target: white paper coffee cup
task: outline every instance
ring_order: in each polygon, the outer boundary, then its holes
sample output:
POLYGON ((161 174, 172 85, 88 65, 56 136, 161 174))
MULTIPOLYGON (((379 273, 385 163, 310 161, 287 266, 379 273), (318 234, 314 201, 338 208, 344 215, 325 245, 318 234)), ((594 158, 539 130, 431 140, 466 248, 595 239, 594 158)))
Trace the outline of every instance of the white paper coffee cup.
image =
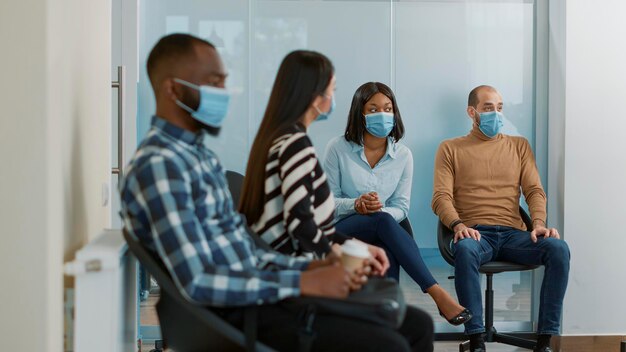
POLYGON ((341 260, 344 267, 348 270, 352 272, 363 267, 363 261, 371 256, 370 255, 367 245, 359 241, 353 240, 346 240, 342 246, 342 253, 341 260))

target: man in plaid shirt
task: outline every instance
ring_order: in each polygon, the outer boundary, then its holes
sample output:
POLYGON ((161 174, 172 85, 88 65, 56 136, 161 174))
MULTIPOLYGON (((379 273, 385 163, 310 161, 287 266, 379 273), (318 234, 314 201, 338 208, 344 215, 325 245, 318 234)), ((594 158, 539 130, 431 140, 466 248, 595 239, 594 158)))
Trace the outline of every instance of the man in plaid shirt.
MULTIPOLYGON (((238 327, 243 325, 243 306, 259 305, 258 334, 260 340, 280 350, 296 349, 298 326, 293 324, 296 314, 280 306, 281 299, 303 295, 338 298, 345 298, 351 290, 358 290, 364 281, 362 273, 349 274, 332 255, 324 260, 309 261, 303 258, 294 258, 257 248, 247 232, 241 217, 235 210, 222 167, 214 153, 205 146, 207 138, 218 133, 227 111, 229 97, 224 88, 226 76, 225 69, 214 46, 203 40, 184 34, 174 34, 161 38, 148 57, 148 73, 156 96, 157 108, 150 131, 139 147, 121 182, 122 215, 125 229, 149 250, 159 255, 182 294, 192 302, 209 306, 218 311, 229 322, 238 327)), ((392 350, 432 350, 432 321, 425 313, 409 308, 403 327, 398 331, 340 317, 317 316, 314 327, 317 334, 314 350, 333 350, 343 348, 358 348, 365 351, 381 344, 392 350)))

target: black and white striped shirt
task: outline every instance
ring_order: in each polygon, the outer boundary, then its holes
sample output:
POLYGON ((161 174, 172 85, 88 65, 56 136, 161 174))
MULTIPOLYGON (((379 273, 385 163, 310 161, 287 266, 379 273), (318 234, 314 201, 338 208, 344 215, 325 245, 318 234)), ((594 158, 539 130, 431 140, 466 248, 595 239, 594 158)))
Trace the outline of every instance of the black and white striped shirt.
POLYGON ((319 162, 311 141, 302 127, 296 125, 274 140, 269 150, 267 163, 265 169, 264 208, 261 217, 252 227, 263 239, 279 252, 299 256, 310 252, 319 257, 329 252, 332 241, 343 242, 343 235, 335 239, 334 216, 335 206, 334 199, 326 180, 326 176, 319 162))

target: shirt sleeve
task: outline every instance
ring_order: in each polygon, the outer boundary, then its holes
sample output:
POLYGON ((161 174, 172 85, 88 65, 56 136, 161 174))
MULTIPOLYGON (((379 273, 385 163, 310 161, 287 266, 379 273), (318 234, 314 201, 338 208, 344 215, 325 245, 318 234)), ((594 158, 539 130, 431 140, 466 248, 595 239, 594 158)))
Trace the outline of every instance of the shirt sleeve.
POLYGON ((355 213, 354 204, 357 198, 349 198, 343 197, 343 193, 341 187, 341 172, 336 144, 331 142, 331 143, 327 149, 323 164, 327 177, 328 184, 335 198, 335 216, 340 217, 350 215, 355 213))
POLYGON ((398 184, 391 196, 390 196, 382 210, 388 213, 398 222, 400 222, 405 219, 408 215, 411 194, 413 171, 413 162, 412 153, 408 150, 408 157, 398 184))
POLYGON ((285 298, 299 295, 300 269, 307 266, 300 261, 288 259, 271 253, 260 253, 260 259, 255 256, 253 243, 244 241, 233 244, 227 238, 246 235, 231 233, 242 230, 241 226, 232 226, 229 233, 221 232, 222 226, 207 226, 203 227, 195 212, 189 176, 182 172, 178 164, 162 156, 158 155, 150 158, 148 162, 135 172, 127 182, 127 189, 144 209, 151 224, 151 234, 157 251, 180 291, 192 302, 214 306, 240 306, 267 303, 273 303, 285 298), (232 267, 242 266, 241 261, 251 261, 256 264, 254 269, 236 270, 232 267), (263 269, 273 263, 288 270, 271 270, 263 269), (222 263, 227 257, 231 262, 227 264, 219 264, 214 260, 219 256, 222 263), (207 239, 212 239, 214 245, 220 248, 210 248, 207 239))
POLYGON ((449 146, 444 141, 439 147, 436 154, 434 166, 434 174, 433 197, 431 205, 433 211, 438 216, 442 223, 448 227, 454 222, 460 219, 457 211, 454 206, 454 199, 453 195, 454 179, 455 174, 454 171, 453 160, 449 146))
POLYGON ((303 271, 307 268, 310 263, 310 259, 303 257, 295 257, 289 256, 273 251, 269 251, 259 248, 257 248, 255 252, 256 255, 259 260, 257 267, 266 269, 270 268, 279 269, 295 269, 299 271, 303 271))
MULTIPOLYGON (((292 141, 288 140, 279 152, 279 173, 281 180, 281 190, 284 200, 283 216, 286 229, 291 236, 297 239, 299 247, 305 252, 314 252, 319 258, 330 252, 334 232, 332 211, 328 220, 330 224, 328 229, 324 230, 317 225, 322 221, 320 214, 315 214, 314 205, 316 195, 314 184, 325 181, 325 175, 317 175, 316 170, 318 160, 313 147, 308 138, 304 135, 292 141)), ((326 201, 332 201, 332 195, 328 192, 327 197, 326 201)))
POLYGON ((546 224, 546 196, 542 186, 532 150, 528 142, 525 138, 522 138, 522 142, 520 154, 521 162, 521 187, 526 201, 529 207, 530 215, 532 220, 540 220, 546 224))

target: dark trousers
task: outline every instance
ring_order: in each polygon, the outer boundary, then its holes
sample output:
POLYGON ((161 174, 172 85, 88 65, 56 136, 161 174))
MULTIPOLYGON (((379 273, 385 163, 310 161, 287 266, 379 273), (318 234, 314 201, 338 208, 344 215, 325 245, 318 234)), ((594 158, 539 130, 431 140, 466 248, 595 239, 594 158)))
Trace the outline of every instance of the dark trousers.
POLYGON ((485 331, 482 314, 482 304, 479 267, 484 263, 495 260, 509 261, 522 264, 535 265, 545 265, 545 270, 540 294, 539 315, 538 320, 537 333, 555 335, 559 332, 563 301, 568 281, 570 254, 567 243, 560 239, 540 237, 535 244, 531 241, 529 232, 503 226, 488 226, 478 225, 473 227, 481 233, 481 240, 477 241, 470 238, 464 238, 451 246, 455 254, 455 284, 459 302, 473 312, 474 316, 465 326, 466 334, 480 333, 485 331))
POLYGON ((387 274, 389 278, 399 279, 399 266, 401 266, 407 273, 420 287, 425 292, 429 288, 437 283, 424 262, 422 258, 415 240, 400 226, 390 214, 383 212, 379 212, 366 215, 355 214, 341 220, 335 225, 337 231, 349 236, 354 237, 364 242, 383 248, 388 256, 390 263, 390 267, 387 274))
MULTIPOLYGON (((416 351, 426 352, 433 351, 434 325, 431 317, 425 312, 413 307, 407 307, 405 319, 401 327, 396 330, 390 328, 372 324, 356 319, 339 316, 321 315, 317 313, 313 325, 313 329, 316 335, 312 345, 312 351, 416 351)), ((299 341, 299 331, 304 325, 303 314, 284 307, 279 304, 258 306, 257 331, 258 340, 279 351, 298 351, 299 341)), ((220 309, 217 313, 236 327, 243 329, 245 309, 231 308, 229 309, 220 309)))

